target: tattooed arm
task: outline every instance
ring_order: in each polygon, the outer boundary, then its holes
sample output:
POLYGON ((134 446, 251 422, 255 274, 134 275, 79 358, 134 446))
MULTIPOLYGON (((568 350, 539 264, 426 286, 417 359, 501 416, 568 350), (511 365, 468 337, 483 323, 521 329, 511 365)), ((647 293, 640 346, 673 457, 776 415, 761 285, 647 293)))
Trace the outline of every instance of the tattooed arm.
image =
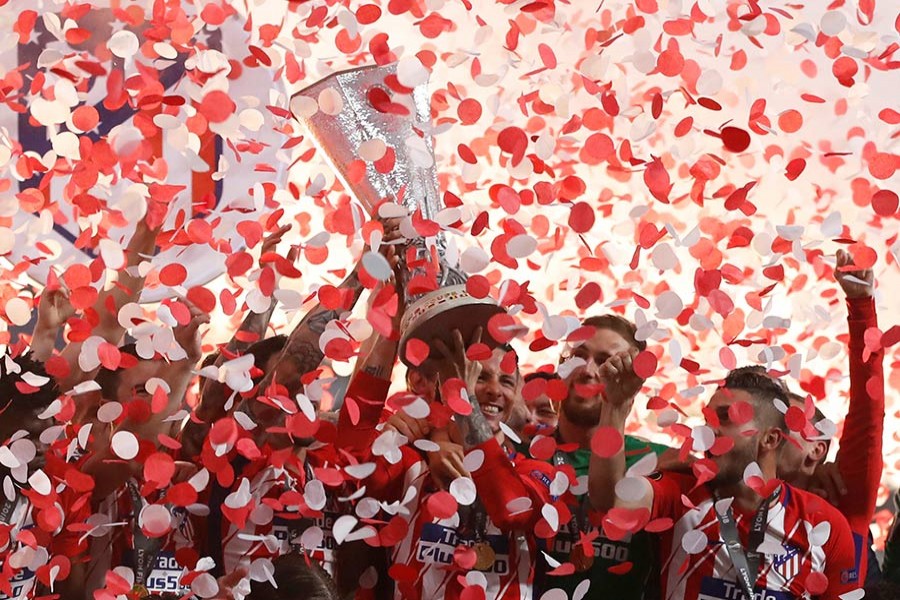
MULTIPOLYGON (((472 408, 471 412, 467 415, 455 414, 454 419, 458 426, 462 437, 464 450, 469 450, 495 437, 491 426, 485 418, 476 396, 476 385, 482 370, 481 362, 469 360, 466 356, 462 335, 458 330, 454 330, 452 337, 453 349, 449 349, 441 340, 434 340, 434 347, 443 355, 439 367, 442 382, 452 378, 462 379, 465 384, 469 402, 472 408)), ((480 342, 481 336, 481 328, 477 328, 472 344, 480 342)))
MULTIPOLYGON (((324 357, 319 345, 319 339, 329 322, 340 317, 341 311, 351 309, 358 299, 362 291, 362 287, 355 269, 338 288, 349 292, 347 300, 340 310, 330 310, 319 304, 309 312, 291 333, 281 353, 273 370, 267 373, 257 387, 257 395, 267 395, 274 384, 281 386, 290 398, 300 390, 302 376, 318 367, 324 357)), ((282 426, 286 415, 285 411, 257 401, 255 397, 245 399, 237 409, 250 415, 259 426, 257 438, 261 441, 265 436, 265 429, 282 426)))

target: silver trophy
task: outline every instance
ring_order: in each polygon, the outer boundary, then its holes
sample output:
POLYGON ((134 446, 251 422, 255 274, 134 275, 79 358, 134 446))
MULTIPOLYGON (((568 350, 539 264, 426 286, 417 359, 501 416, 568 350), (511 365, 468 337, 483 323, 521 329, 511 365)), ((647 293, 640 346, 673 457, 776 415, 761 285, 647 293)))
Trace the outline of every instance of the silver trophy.
MULTIPOLYGON (((402 87, 396 79, 396 63, 382 66, 369 66, 335 73, 300 91, 292 97, 291 106, 295 117, 307 128, 317 147, 330 164, 347 191, 371 214, 382 201, 389 200, 402 204, 412 212, 419 209, 424 219, 433 220, 443 208, 436 171, 431 130, 430 99, 426 82, 411 89, 402 87), (371 161, 365 161, 365 175, 361 177, 351 175, 351 163, 359 164, 361 144, 378 138, 396 154, 393 169, 384 173, 371 161)), ((403 261, 401 272, 406 309, 401 325, 400 357, 408 365, 405 349, 407 340, 417 338, 430 345, 435 337, 448 343, 451 330, 459 328, 467 344, 478 326, 485 327, 490 317, 504 311, 491 298, 477 299, 466 293, 466 276, 454 265, 448 264, 445 258, 446 239, 440 231, 434 238, 409 240, 418 250, 418 258, 412 266, 403 261), (423 293, 410 292, 410 281, 415 281, 417 289, 424 282, 434 290, 423 293)), ((489 345, 497 345, 486 333, 481 340, 489 345)))

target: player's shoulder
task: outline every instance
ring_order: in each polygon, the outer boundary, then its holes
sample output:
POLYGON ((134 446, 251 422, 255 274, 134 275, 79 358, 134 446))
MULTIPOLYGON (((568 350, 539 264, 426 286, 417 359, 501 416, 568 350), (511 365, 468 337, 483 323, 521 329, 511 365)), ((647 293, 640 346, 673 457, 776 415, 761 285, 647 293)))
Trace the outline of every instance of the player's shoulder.
POLYGON ((783 503, 787 509, 814 526, 826 521, 832 524, 832 528, 836 527, 849 530, 849 525, 845 517, 839 509, 817 494, 785 483, 785 491, 783 498, 783 503))

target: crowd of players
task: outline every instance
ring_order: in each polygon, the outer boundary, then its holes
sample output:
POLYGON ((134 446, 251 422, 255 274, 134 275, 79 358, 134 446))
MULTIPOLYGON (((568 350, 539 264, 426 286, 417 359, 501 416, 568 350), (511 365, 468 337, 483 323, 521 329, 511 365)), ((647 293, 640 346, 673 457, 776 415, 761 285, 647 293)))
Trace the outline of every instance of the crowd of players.
MULTIPOLYGON (((778 600, 818 598, 900 598, 900 539, 889 538, 882 570, 871 549, 870 532, 881 472, 884 410, 883 351, 865 346, 865 331, 876 326, 872 270, 856 270, 848 254, 838 252, 834 274, 846 300, 849 325, 849 402, 835 462, 825 461, 834 429, 808 397, 788 389, 781 374, 754 365, 722 373, 704 410, 705 426, 672 425, 686 443, 673 449, 628 435, 628 419, 645 383, 633 366, 646 348, 632 323, 615 313, 587 318, 555 368, 522 375, 514 347, 482 345, 482 330, 469 341, 454 331, 448 343, 436 342, 432 357, 407 371, 407 392, 388 397, 397 357, 404 293, 393 283, 379 285, 359 266, 288 335, 267 336, 275 301, 264 312, 250 312, 230 342, 210 356, 201 357, 199 331, 210 317, 183 298, 164 303, 168 328, 141 322, 130 308, 144 282, 136 267, 152 250, 157 232, 141 224, 128 247, 129 266, 91 308, 76 314, 62 285, 44 290, 33 335, 10 346, 0 361, 0 562, 0 599, 59 595, 63 598, 213 597, 234 599, 445 598, 456 600, 545 598, 778 600), (339 412, 318 412, 325 344, 367 287, 372 290, 369 314, 375 332, 363 342, 339 412), (119 347, 128 329, 157 327, 134 344, 119 347), (67 321, 71 332, 61 354, 53 346, 67 321), (191 408, 184 399, 199 380, 198 402, 191 408)), ((284 227, 263 240, 260 261, 272 265, 284 227)), ((396 235, 390 227, 381 252, 396 267, 396 235)))

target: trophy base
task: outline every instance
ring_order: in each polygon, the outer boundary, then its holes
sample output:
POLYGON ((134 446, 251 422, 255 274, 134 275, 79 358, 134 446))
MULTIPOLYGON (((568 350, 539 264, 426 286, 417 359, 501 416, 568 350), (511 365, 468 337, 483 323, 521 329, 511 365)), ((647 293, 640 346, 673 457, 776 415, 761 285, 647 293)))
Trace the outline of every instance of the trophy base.
MULTIPOLYGON (((490 318, 506 311, 491 299, 476 299, 467 293, 464 285, 453 285, 428 293, 408 307, 401 323, 401 338, 399 350, 399 356, 406 366, 413 367, 406 357, 406 344, 409 339, 420 339, 431 347, 433 339, 439 339, 452 349, 451 333, 458 328, 466 345, 470 344, 475 331, 480 326, 483 330, 481 342, 493 348, 499 344, 487 331, 487 324, 490 318)), ((437 352, 432 348, 428 358, 437 358, 437 352)))

